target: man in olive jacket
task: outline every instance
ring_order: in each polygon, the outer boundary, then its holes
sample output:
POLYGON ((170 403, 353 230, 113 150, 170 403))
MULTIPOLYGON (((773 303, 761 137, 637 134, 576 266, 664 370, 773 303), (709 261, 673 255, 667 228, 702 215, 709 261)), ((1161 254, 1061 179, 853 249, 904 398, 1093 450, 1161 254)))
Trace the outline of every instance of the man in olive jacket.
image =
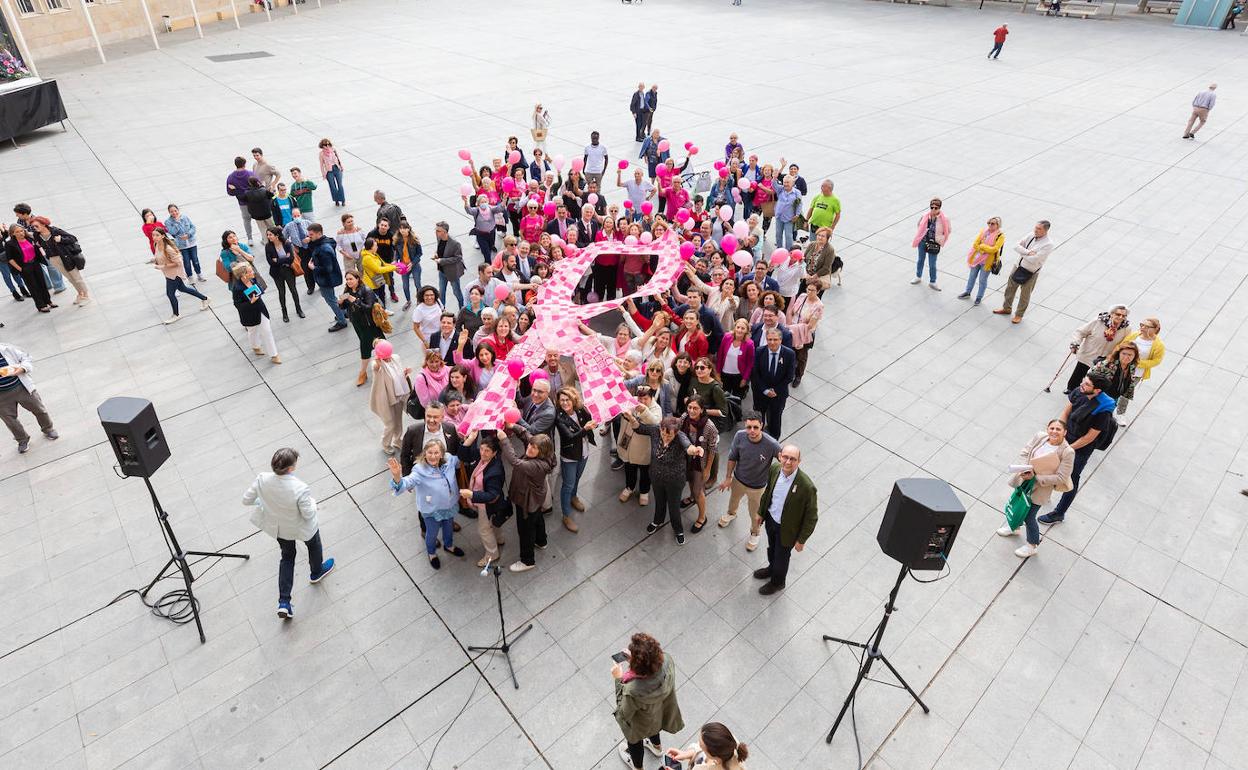
POLYGON ((800 461, 800 448, 790 444, 783 447, 779 456, 779 463, 772 465, 767 486, 761 498, 758 513, 763 521, 768 543, 767 548, 768 566, 755 570, 753 574, 756 579, 769 580, 758 590, 761 595, 772 595, 784 589, 792 550, 802 551, 817 523, 817 490, 811 479, 798 468, 800 461))

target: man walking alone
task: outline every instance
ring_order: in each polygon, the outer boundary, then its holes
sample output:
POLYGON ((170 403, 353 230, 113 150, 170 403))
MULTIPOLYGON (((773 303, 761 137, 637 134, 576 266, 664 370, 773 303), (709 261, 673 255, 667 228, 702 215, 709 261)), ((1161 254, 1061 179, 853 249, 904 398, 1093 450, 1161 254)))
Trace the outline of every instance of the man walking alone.
POLYGON ((987 58, 995 59, 999 58, 1000 53, 1002 49, 1007 36, 1009 34, 1008 25, 1003 24, 994 31, 994 45, 987 58))
POLYGON ((1216 102, 1216 83, 1211 83, 1206 90, 1197 94, 1192 103, 1192 111, 1182 139, 1194 139, 1196 131, 1203 127, 1216 102))

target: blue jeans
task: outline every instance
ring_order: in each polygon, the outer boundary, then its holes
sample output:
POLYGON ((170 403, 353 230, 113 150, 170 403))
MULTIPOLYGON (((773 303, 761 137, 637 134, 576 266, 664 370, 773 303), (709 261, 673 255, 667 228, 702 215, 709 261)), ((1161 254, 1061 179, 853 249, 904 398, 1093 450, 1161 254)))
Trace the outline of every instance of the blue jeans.
POLYGON ((345 191, 343 185, 343 177, 342 170, 339 166, 335 165, 326 174, 326 180, 328 184, 333 202, 338 203, 345 203, 345 191))
MULTIPOLYGON (((278 538, 281 555, 278 578, 279 590, 279 602, 290 603, 294 576, 294 565, 296 554, 296 541, 278 538)), ((319 530, 305 543, 308 553, 308 557, 311 579, 320 576, 323 567, 322 548, 319 530)))
POLYGON ((926 260, 929 268, 930 283, 935 283, 937 279, 937 261, 938 253, 933 253, 929 254, 926 250, 926 245, 921 242, 918 247, 917 255, 916 278, 922 278, 923 268, 926 260))
POLYGON ((1057 505, 1049 515, 1059 520, 1063 518, 1076 497, 1079 487, 1081 473, 1095 450, 1089 445, 1076 451, 1071 475, 1072 483, 1072 489, 1062 494, 1057 505))
POLYGON ((562 482, 560 493, 561 510, 564 516, 572 516, 573 509, 571 503, 573 497, 577 496, 580 479, 587 465, 587 457, 578 461, 572 462, 560 460, 560 469, 562 482))
POLYGON ((439 521, 430 516, 421 515, 425 525, 425 542, 427 555, 432 556, 436 554, 439 535, 440 533, 442 545, 448 550, 453 547, 453 517, 439 521))
POLYGON ((20 272, 13 272, 7 260, 0 260, 0 274, 3 278, 5 284, 11 293, 19 293, 26 289, 25 284, 20 272))
POLYGON ((977 278, 979 282, 978 289, 975 298, 975 302, 980 302, 985 294, 987 279, 990 272, 981 265, 971 267, 966 286, 965 292, 969 294, 971 292, 977 278))
POLYGON ((794 240, 794 229, 792 220, 786 222, 776 219, 776 238, 775 243, 777 248, 792 249, 794 240))
POLYGON ((1026 533, 1026 541, 1032 545, 1038 545, 1040 541, 1039 526, 1037 520, 1037 514, 1040 508, 1040 504, 1034 504, 1030 506, 1024 522, 1026 533))
POLYGON ((421 275, 419 265, 415 262, 413 262, 409 271, 403 275, 402 280, 403 291, 406 303, 411 301, 411 285, 414 283, 419 290, 421 284, 421 275))
POLYGON ((188 287, 180 276, 172 278, 166 277, 166 291, 173 315, 179 315, 179 307, 176 295, 179 291, 193 296, 202 301, 207 299, 207 297, 193 288, 188 287))
POLYGON ((483 262, 490 262, 495 252, 495 244, 496 238, 493 230, 488 233, 483 233, 474 230, 474 234, 483 257, 483 262))
POLYGON ((464 305, 463 295, 460 285, 460 279, 448 279, 445 273, 439 272, 439 295, 444 306, 448 300, 447 291, 448 284, 451 286, 461 309, 464 305))
POLYGON ((337 301, 335 291, 333 287, 320 287, 319 291, 321 295, 333 312, 335 320, 335 324, 346 324, 346 318, 344 313, 337 301))
POLYGON ((180 249, 183 260, 184 268, 188 278, 193 275, 202 275, 200 264, 197 255, 197 246, 192 246, 180 249))
POLYGON ((65 283, 62 274, 53 266, 46 263, 43 267, 46 281, 51 291, 58 292, 65 290, 65 283))

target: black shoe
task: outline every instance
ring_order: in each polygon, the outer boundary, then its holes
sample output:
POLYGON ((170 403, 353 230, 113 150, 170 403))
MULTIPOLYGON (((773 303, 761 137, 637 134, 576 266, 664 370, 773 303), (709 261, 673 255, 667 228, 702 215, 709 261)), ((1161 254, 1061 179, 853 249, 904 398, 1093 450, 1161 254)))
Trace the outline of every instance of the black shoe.
POLYGON ((678 545, 685 545, 685 537, 683 533, 677 533, 675 536, 678 545))
POLYGON ((779 585, 769 582, 759 588, 758 592, 762 595, 772 595, 781 591, 786 587, 783 585, 779 585))
POLYGON ((20 291, 23 296, 28 298, 32 296, 27 287, 23 285, 20 289, 20 291))
POLYGON ((284 311, 283 310, 282 319, 285 323, 289 323, 290 321, 289 315, 284 311))
POLYGON ((666 522, 659 524, 650 523, 646 525, 646 530, 647 534, 652 534, 662 527, 666 522))
POLYGON ((14 301, 24 301, 25 297, 17 291, 13 291, 12 294, 14 301))
POLYGON ((454 546, 450 548, 444 548, 445 551, 455 556, 459 557, 463 557, 465 553, 462 548, 458 546, 454 546))
POLYGON ((704 519, 700 522, 696 522, 692 525, 690 530, 691 534, 698 534, 706 526, 707 520, 704 519))
POLYGON ((1064 521, 1064 515, 1055 515, 1051 513, 1042 515, 1036 518, 1040 523, 1047 524, 1054 524, 1064 521))
POLYGON ((539 513, 543 516, 549 516, 553 513, 553 508, 549 507, 540 510, 539 513))
POLYGON ((769 579, 771 575, 770 569, 766 567, 756 569, 753 573, 753 577, 756 579, 769 579))
POLYGON ((430 557, 430 565, 436 570, 440 569, 441 564, 438 556, 434 555, 435 556, 430 557))
POLYGON ((301 309, 297 307, 296 312, 297 316, 300 318, 304 318, 306 317, 301 309))
POLYGON ((1073 390, 1068 388, 1063 391, 1063 394, 1068 396, 1072 391, 1073 390))
POLYGON ((625 462, 617 457, 618 458, 613 459, 610 465, 610 470, 617 471, 623 468, 625 464, 625 462))
POLYGON ((790 386, 795 388, 800 386, 801 382, 801 376, 795 377, 790 386))
POLYGON ((310 296, 315 292, 315 288, 313 287, 308 287, 306 294, 310 296))
POLYGON ((347 323, 337 323, 327 329, 328 332, 335 332, 347 328, 347 323))

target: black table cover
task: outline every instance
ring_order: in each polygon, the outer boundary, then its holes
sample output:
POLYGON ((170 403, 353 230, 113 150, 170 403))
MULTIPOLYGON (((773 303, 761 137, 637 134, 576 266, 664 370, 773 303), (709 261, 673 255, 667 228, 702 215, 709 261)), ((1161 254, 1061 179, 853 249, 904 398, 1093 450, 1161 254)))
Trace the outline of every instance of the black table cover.
POLYGON ((0 141, 6 141, 32 132, 45 126, 64 120, 67 116, 56 80, 45 80, 25 87, 14 89, 0 93, 0 141))

